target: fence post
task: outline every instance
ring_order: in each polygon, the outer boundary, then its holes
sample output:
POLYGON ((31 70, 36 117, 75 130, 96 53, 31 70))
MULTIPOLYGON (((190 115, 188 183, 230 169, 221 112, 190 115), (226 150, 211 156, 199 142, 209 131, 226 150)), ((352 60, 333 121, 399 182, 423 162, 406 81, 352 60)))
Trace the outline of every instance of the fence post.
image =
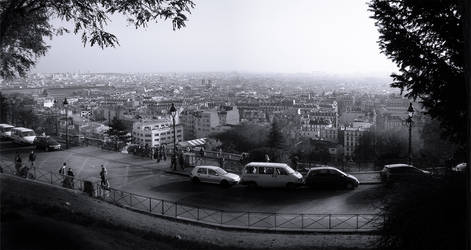
POLYGON ((301 228, 303 231, 304 227, 304 214, 301 214, 301 228))
POLYGON ((331 214, 329 214, 329 229, 331 229, 331 214))
POLYGON ((356 218, 356 228, 358 231, 359 227, 359 216, 357 213, 356 218))
POLYGON ((199 207, 197 207, 197 221, 199 221, 199 207))
POLYGON ((162 200, 161 201, 161 214, 164 215, 164 202, 166 201, 162 200))
POLYGON ((148 198, 149 200, 149 212, 152 213, 152 198, 148 198))
POLYGON ((220 223, 222 226, 223 222, 223 210, 220 210, 220 216, 221 214, 220 219, 220 223))
POLYGON ((276 224, 277 220, 276 219, 277 213, 274 213, 274 227, 276 231, 276 224))
POLYGON ((130 197, 130 205, 132 208, 132 193, 129 193, 130 197))
POLYGON ((52 185, 53 183, 53 175, 51 171, 50 173, 50 179, 52 185))
POLYGON ((178 208, 177 210, 178 203, 174 203, 175 205, 175 218, 179 217, 177 215, 178 208))
POLYGON ((248 223, 247 226, 250 227, 250 212, 247 212, 248 219, 248 223))

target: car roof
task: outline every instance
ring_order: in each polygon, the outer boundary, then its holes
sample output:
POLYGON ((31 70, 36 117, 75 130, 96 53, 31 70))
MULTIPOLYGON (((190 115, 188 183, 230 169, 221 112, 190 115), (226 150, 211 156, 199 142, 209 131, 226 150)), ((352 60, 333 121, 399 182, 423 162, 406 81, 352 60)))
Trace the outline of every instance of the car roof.
POLYGON ((406 167, 413 167, 412 165, 404 164, 389 164, 384 166, 386 167, 384 168, 391 168, 406 167))
POLYGON ((257 167, 288 167, 288 165, 284 163, 279 163, 263 162, 251 162, 246 165, 246 166, 257 167))
POLYGON ((221 169, 221 168, 217 166, 204 165, 202 166, 197 166, 194 168, 206 168, 216 170, 221 169))

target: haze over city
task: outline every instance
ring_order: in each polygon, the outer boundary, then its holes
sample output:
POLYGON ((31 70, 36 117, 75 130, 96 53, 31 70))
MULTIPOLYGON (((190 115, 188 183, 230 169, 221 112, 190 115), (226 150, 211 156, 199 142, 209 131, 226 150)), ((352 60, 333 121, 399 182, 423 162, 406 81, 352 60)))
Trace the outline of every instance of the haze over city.
MULTIPOLYGON (((42 73, 63 72, 82 73, 105 72, 130 73, 141 72, 204 72, 225 71, 295 73, 318 73, 387 76, 396 69, 393 63, 380 53, 377 43, 379 35, 370 16, 366 2, 362 0, 322 1, 299 0, 293 1, 259 1, 210 0, 197 1, 186 27, 173 31, 169 22, 152 23, 145 29, 136 30, 133 26, 128 24, 125 17, 116 15, 112 17, 106 29, 118 37, 120 45, 114 48, 83 47, 79 35, 67 34, 53 38, 49 43, 52 47, 47 54, 40 59, 34 72, 42 73)), ((55 25, 71 26, 56 20, 55 25)))

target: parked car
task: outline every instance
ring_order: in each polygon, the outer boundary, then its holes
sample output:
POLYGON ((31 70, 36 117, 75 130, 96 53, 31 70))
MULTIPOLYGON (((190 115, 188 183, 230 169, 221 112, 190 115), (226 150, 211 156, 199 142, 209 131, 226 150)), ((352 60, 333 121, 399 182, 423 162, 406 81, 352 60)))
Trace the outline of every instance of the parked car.
POLYGON ((225 187, 229 187, 236 184, 240 182, 240 178, 237 174, 229 173, 220 167, 214 166, 197 166, 191 171, 190 175, 191 181, 194 183, 204 182, 209 183, 219 184, 225 187))
POLYGON ((452 168, 452 171, 457 172, 461 172, 465 171, 465 170, 467 167, 467 163, 461 163, 452 168))
POLYGON ((339 188, 354 189, 358 187, 359 183, 358 179, 352 175, 345 173, 338 169, 333 167, 326 166, 322 167, 318 167, 310 168, 305 177, 304 184, 310 187, 321 188, 339 188))
POLYGON ((62 148, 61 144, 59 144, 56 140, 49 136, 37 136, 34 141, 34 145, 35 145, 37 149, 42 149, 40 150, 48 151, 61 150, 62 148))
POLYGON ((386 183, 390 183, 405 180, 409 180, 413 178, 422 177, 426 176, 431 175, 431 172, 424 170, 419 169, 411 165, 403 164, 388 164, 390 165, 385 165, 383 169, 380 174, 381 176, 382 181, 386 183))
POLYGON ((294 170, 286 164, 282 163, 258 162, 250 162, 243 168, 241 178, 241 184, 247 185, 250 187, 280 187, 295 188, 298 186, 302 185, 303 180, 302 175, 298 172, 294 170))

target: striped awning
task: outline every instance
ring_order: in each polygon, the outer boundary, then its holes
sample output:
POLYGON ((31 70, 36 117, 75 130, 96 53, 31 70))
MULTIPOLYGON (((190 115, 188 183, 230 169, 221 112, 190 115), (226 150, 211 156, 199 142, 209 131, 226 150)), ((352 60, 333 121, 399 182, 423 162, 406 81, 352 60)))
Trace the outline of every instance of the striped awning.
POLYGON ((206 142, 206 138, 198 138, 200 139, 189 140, 191 141, 180 142, 179 145, 183 147, 192 147, 204 145, 206 142))

